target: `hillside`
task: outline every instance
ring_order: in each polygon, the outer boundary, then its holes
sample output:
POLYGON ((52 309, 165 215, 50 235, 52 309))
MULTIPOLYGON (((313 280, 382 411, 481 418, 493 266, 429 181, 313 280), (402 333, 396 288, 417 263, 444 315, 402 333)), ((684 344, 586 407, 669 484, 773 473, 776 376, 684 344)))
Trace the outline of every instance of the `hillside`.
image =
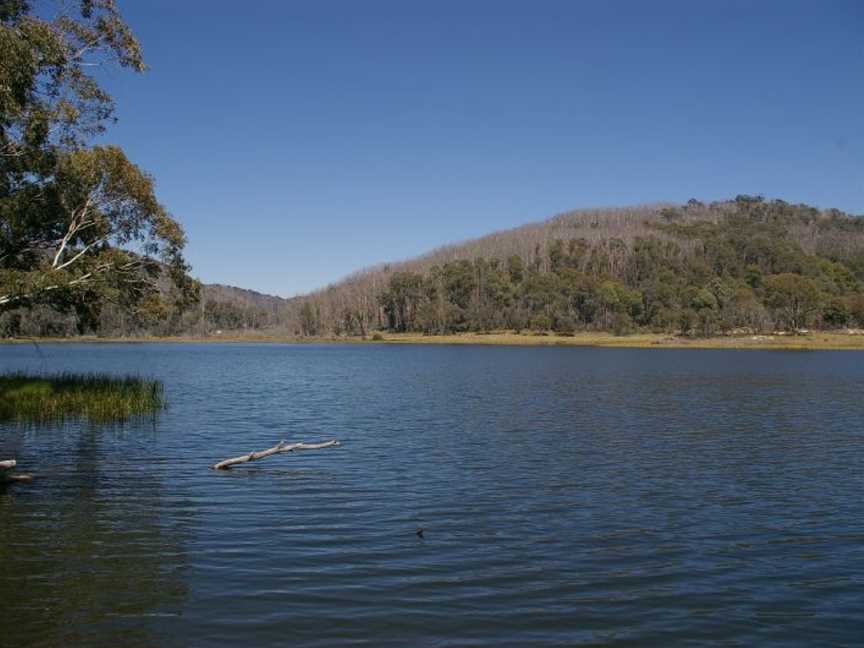
POLYGON ((277 311, 284 307, 288 300, 277 296, 261 293, 253 290, 222 284, 202 284, 204 298, 209 301, 227 302, 252 308, 277 311))
POLYGON ((307 335, 335 334, 364 335, 375 329, 432 334, 499 329, 575 330, 614 330, 622 333, 638 329, 710 335, 735 329, 761 330, 785 328, 864 326, 864 219, 843 213, 742 195, 733 200, 706 204, 694 200, 685 205, 653 205, 629 208, 576 210, 549 219, 436 250, 418 258, 369 268, 326 288, 286 304, 284 328, 307 335))
POLYGON ((204 284, 202 288, 203 329, 202 333, 218 330, 261 329, 278 327, 289 318, 288 300, 276 296, 264 294, 252 290, 219 284, 204 284))

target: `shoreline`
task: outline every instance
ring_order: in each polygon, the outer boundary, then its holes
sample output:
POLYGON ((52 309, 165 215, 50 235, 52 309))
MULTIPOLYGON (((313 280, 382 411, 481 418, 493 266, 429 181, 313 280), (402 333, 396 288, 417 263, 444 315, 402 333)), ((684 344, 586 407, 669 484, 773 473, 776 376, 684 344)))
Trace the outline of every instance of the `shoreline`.
POLYGON ((619 336, 609 333, 580 333, 570 336, 561 335, 503 332, 487 333, 466 333, 430 336, 411 333, 379 333, 380 339, 352 337, 299 337, 287 335, 230 334, 206 336, 139 337, 109 338, 82 336, 63 338, 16 338, 0 340, 0 345, 55 344, 203 344, 295 344, 462 345, 548 347, 640 348, 649 349, 737 349, 770 350, 847 350, 864 351, 864 335, 817 331, 806 335, 768 335, 722 336, 707 338, 689 338, 660 334, 641 333, 619 336))

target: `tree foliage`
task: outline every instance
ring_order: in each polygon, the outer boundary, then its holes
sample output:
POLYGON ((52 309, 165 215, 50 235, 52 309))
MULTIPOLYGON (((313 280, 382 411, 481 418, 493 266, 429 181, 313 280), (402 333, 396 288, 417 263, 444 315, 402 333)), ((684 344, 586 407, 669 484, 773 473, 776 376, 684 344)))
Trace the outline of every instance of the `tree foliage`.
POLYGON ((80 0, 69 10, 46 19, 32 10, 31 3, 20 0, 0 0, 0 310, 45 304, 61 309, 75 309, 86 319, 107 302, 152 312, 161 298, 183 303, 196 299, 197 285, 189 279, 182 251, 186 240, 182 228, 156 199, 153 179, 127 159, 123 151, 115 146, 87 146, 114 119, 114 104, 92 73, 100 66, 113 65, 139 72, 145 69, 140 46, 112 0, 80 0), (170 279, 174 289, 166 292, 164 278, 170 279))

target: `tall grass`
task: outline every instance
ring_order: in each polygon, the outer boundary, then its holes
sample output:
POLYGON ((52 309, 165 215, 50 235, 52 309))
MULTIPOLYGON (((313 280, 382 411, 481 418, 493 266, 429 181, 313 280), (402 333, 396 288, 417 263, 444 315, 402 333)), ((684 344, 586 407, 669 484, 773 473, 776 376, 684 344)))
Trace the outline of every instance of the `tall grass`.
POLYGON ((85 419, 97 423, 119 422, 157 412, 165 407, 164 390, 161 382, 134 376, 116 376, 93 374, 62 373, 45 375, 33 375, 20 372, 0 375, 0 421, 41 422, 55 422, 70 419, 85 419))

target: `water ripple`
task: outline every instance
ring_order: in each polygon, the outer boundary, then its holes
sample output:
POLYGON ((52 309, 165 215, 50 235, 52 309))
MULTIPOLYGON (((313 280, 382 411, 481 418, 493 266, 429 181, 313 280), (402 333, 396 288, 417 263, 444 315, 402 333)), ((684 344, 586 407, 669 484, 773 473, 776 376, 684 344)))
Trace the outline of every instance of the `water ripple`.
POLYGON ((856 353, 764 353, 720 351, 209 345, 45 345, 43 362, 25 347, 0 347, 2 367, 139 372, 164 379, 171 407, 156 421, 101 430, 75 423, 39 430, 0 426, 0 456, 13 454, 39 477, 31 486, 0 491, 0 636, 11 645, 208 646, 240 641, 257 645, 335 646, 774 645, 852 645, 859 641, 864 579, 864 410, 861 403, 864 363, 856 353), (208 469, 217 460, 287 440, 334 439, 342 439, 342 448, 279 457, 221 474, 208 469))

